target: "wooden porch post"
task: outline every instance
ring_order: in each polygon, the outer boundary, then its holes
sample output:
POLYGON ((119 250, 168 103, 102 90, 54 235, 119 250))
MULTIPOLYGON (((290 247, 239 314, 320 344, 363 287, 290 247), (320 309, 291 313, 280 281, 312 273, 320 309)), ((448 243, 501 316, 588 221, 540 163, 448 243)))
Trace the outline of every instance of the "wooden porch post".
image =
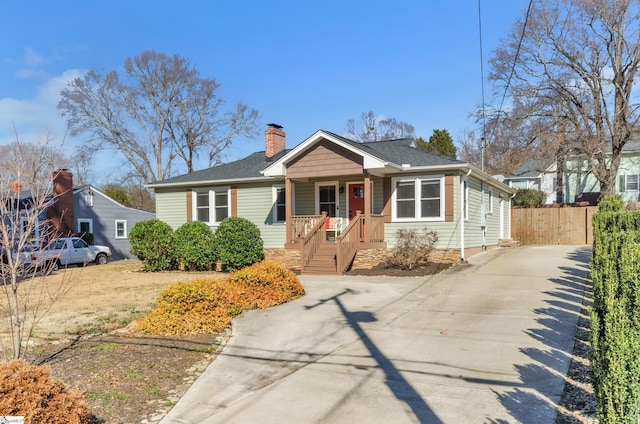
POLYGON ((368 245, 370 241, 370 231, 373 227, 371 224, 371 215, 372 211, 371 204, 372 198, 371 185, 371 181, 369 173, 365 170, 364 179, 364 196, 365 200, 364 205, 365 231, 364 238, 364 242, 368 245))
POLYGON ((285 214, 286 234, 286 238, 285 245, 291 242, 292 238, 292 219, 291 221, 292 213, 292 187, 291 180, 288 176, 285 179, 285 214))

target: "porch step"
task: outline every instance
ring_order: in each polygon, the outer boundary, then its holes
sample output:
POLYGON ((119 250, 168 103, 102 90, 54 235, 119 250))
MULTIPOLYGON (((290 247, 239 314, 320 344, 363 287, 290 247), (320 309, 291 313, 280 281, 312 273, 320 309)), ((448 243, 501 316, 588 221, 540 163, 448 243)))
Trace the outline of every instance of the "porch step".
POLYGON ((336 258, 337 248, 335 243, 322 243, 311 260, 302 273, 305 274, 314 274, 335 275, 337 274, 336 261, 335 256, 336 258))

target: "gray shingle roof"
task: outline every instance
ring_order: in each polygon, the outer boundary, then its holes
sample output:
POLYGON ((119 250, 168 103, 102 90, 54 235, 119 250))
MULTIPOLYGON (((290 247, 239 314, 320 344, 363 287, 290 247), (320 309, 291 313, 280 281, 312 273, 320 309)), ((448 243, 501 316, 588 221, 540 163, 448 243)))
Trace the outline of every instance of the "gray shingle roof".
POLYGON ((228 180, 254 178, 258 178, 262 177, 261 171, 286 154, 291 149, 288 149, 277 154, 269 161, 266 160, 265 151, 256 152, 242 159, 224 164, 167 179, 153 183, 170 184, 184 183, 204 181, 228 180))
POLYGON ((541 176, 550 165, 550 164, 540 159, 530 159, 520 166, 513 171, 512 175, 506 177, 507 179, 520 178, 536 178, 541 176))
MULTIPOLYGON (((422 166, 438 166, 456 164, 464 165, 464 162, 450 159, 424 150, 415 146, 413 139, 402 139, 373 142, 359 143, 327 131, 322 131, 359 150, 385 161, 400 165, 407 164, 413 167, 422 166)), ((243 179, 258 178, 262 177, 261 172, 291 150, 287 149, 273 157, 270 161, 266 160, 264 151, 256 152, 244 158, 239 160, 152 183, 153 184, 176 184, 206 181, 243 179)))

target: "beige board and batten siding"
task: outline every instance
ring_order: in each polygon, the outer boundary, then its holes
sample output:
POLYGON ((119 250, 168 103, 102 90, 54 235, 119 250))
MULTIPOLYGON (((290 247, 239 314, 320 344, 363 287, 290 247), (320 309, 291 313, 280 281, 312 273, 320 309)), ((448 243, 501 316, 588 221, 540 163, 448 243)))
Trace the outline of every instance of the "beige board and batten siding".
POLYGON ((156 206, 156 218, 170 225, 174 230, 178 228, 186 222, 187 222, 187 203, 186 188, 155 188, 156 206))

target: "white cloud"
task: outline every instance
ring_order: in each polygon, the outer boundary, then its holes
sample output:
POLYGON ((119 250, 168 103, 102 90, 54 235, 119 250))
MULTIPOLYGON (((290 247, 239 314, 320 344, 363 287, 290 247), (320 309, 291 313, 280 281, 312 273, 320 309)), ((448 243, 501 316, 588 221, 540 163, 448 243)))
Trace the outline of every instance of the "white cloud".
POLYGON ((74 78, 85 74, 86 70, 72 69, 45 80, 38 88, 36 95, 32 98, 19 99, 10 97, 0 98, 0 144, 6 144, 14 139, 14 127, 20 138, 28 141, 36 138, 37 134, 47 129, 61 139, 64 135, 66 126, 65 118, 61 117, 57 109, 61 90, 65 88, 68 82, 74 78))
POLYGON ((26 52, 24 56, 24 62, 28 67, 33 68, 39 67, 46 64, 50 63, 50 60, 45 57, 45 56, 38 53, 32 48, 27 48, 26 52))

